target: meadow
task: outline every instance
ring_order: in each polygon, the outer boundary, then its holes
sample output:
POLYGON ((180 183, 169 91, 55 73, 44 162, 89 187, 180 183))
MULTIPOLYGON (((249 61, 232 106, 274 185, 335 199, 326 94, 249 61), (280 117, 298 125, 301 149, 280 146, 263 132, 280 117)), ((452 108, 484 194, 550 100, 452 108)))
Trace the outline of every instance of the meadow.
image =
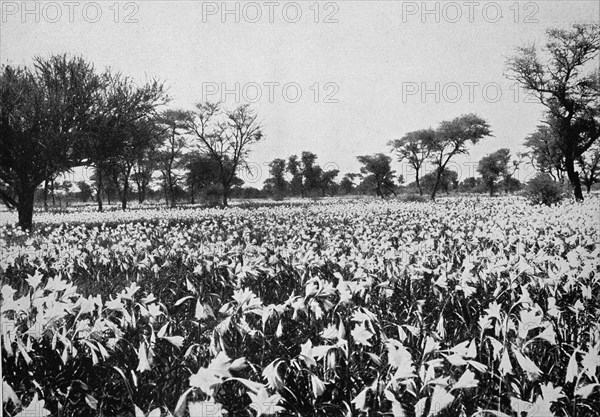
POLYGON ((238 416, 530 416, 600 416, 600 196, 592 196, 583 203, 568 201, 549 207, 532 205, 520 196, 494 198, 452 197, 434 203, 368 199, 276 204, 222 209, 159 209, 101 213, 75 210, 60 214, 35 214, 35 232, 28 234, 13 225, 12 214, 2 213, 0 233, 3 405, 6 415, 15 416, 238 416))

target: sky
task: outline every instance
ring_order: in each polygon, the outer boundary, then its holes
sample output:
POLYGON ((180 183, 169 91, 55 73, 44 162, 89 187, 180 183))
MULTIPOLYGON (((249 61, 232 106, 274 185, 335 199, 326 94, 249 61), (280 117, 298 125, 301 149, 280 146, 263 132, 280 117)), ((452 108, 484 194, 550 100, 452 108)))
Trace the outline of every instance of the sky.
MULTIPOLYGON (((317 154, 320 166, 339 169, 343 173, 360 171, 356 156, 390 151, 386 143, 413 130, 436 126, 441 122, 473 111, 489 122, 493 135, 472 147, 469 156, 458 159, 454 167, 462 178, 475 175, 476 162, 483 156, 505 146, 518 153, 525 137, 534 131, 543 116, 543 108, 504 75, 506 58, 514 54, 516 47, 533 43, 543 45, 547 28, 600 22, 600 6, 598 1, 376 1, 175 1, 56 1, 28 2, 0 0, 0 63, 30 66, 33 57, 66 53, 82 55, 100 70, 110 67, 143 82, 154 77, 164 80, 169 90, 171 108, 191 109, 200 101, 221 101, 229 108, 250 101, 263 125, 264 140, 253 148, 250 159, 253 172, 241 174, 247 185, 258 185, 268 177, 267 162, 307 150, 317 154)), ((395 169, 410 179, 410 173, 405 165, 394 162, 395 169)))

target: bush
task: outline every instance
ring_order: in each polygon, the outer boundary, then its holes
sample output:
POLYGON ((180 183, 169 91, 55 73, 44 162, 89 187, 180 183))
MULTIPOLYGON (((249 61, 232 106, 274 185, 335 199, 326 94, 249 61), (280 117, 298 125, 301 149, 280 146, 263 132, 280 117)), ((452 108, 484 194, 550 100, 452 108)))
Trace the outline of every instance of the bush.
POLYGON ((401 197, 402 201, 409 202, 426 202, 430 200, 430 198, 426 195, 412 194, 408 194, 401 197))
POLYGON ((554 180, 547 174, 539 174, 529 181, 527 186, 526 193, 527 198, 534 204, 543 204, 549 206, 558 203, 564 198, 565 194, 562 185, 554 180))

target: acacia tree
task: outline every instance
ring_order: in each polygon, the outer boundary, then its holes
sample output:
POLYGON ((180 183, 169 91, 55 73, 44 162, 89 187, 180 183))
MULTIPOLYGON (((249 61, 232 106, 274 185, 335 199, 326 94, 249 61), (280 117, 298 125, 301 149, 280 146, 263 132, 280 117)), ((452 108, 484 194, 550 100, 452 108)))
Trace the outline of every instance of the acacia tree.
POLYGON ((303 184, 301 166, 296 155, 291 155, 288 159, 286 168, 287 172, 291 175, 289 186, 291 195, 296 196, 304 193, 303 188, 303 184))
POLYGON ((61 55, 47 58, 35 57, 33 68, 14 67, 9 65, 3 66, 0 75, 0 198, 10 208, 16 208, 18 212, 18 225, 25 230, 31 230, 35 190, 44 180, 81 164, 85 157, 82 145, 89 132, 89 122, 95 108, 102 83, 91 64, 78 57, 61 55))
MULTIPOLYGON (((107 178, 118 191, 122 208, 126 210, 130 184, 130 178, 137 161, 147 156, 148 149, 155 147, 160 139, 161 130, 156 119, 158 108, 169 101, 163 83, 158 80, 151 80, 139 86, 132 78, 108 71, 103 75, 104 87, 98 101, 97 109, 94 115, 90 138, 86 143, 88 158, 85 163, 95 168, 96 187, 99 191, 105 188, 104 183, 107 178)), ((102 211, 101 193, 97 193, 98 210, 102 211)))
POLYGON ((165 140, 159 150, 158 157, 158 165, 163 177, 169 197, 171 207, 175 207, 175 186, 179 178, 175 171, 185 148, 187 146, 185 138, 182 135, 184 131, 189 125, 190 113, 186 111, 169 109, 165 111, 159 116, 158 121, 165 129, 165 140))
POLYGON ((524 145, 530 149, 525 155, 529 157, 532 167, 540 172, 549 174, 555 181, 562 181, 565 170, 564 156, 558 145, 558 139, 556 134, 549 126, 543 125, 537 126, 537 131, 529 135, 525 140, 524 145))
POLYGON ((285 178, 286 161, 283 159, 274 159, 269 165, 270 178, 265 181, 265 188, 272 190, 273 194, 276 199, 281 199, 285 193, 287 188, 288 184, 285 178))
MULTIPOLYGON (((443 172, 439 180, 438 185, 438 190, 442 190, 447 194, 449 194, 451 189, 453 190, 457 188, 459 183, 458 178, 458 172, 451 170, 447 169, 443 171, 443 172)), ((422 184, 425 191, 432 192, 435 186, 437 179, 437 170, 432 172, 428 173, 422 177, 422 184)))
POLYGON ((434 141, 435 133, 433 129, 429 128, 406 133, 402 138, 390 142, 389 144, 396 153, 398 157, 399 162, 406 161, 415 170, 415 181, 421 196, 423 192, 420 182, 420 172, 425 162, 429 157, 431 152, 431 145, 434 141))
POLYGON ((516 55, 507 60, 508 78, 516 80, 542 104, 546 107, 547 113, 546 123, 557 135, 557 145, 564 157, 566 173, 577 201, 583 201, 579 172, 575 168, 575 164, 581 155, 587 151, 600 136, 600 83, 597 65, 592 65, 597 58, 600 47, 600 24, 575 24, 570 30, 552 29, 547 31, 547 42, 543 51, 547 56, 545 62, 541 59, 535 46, 519 47, 516 55), (588 64, 591 68, 586 72, 588 64))
POLYGON ((152 180, 154 172, 158 169, 158 161, 159 157, 158 150, 151 144, 148 148, 137 156, 133 169, 133 173, 130 178, 135 182, 137 190, 138 199, 138 203, 142 204, 145 200, 148 188, 152 180))
MULTIPOLYGON (((99 111, 96 119, 95 134, 90 142, 90 164, 95 166, 97 170, 97 179, 100 183, 97 189, 102 189, 102 180, 106 175, 118 191, 123 211, 127 208, 131 177, 134 167, 139 160, 147 155, 148 150, 156 147, 163 139, 164 131, 158 121, 157 109, 169 100, 162 82, 154 79, 139 86, 134 80, 119 73, 114 74, 108 73, 104 76, 107 81, 99 111)), ((99 200, 99 209, 101 209, 101 200, 99 200)))
POLYGON ((390 194, 396 194, 394 190, 394 173, 396 172, 391 169, 391 157, 380 153, 373 155, 358 156, 357 159, 363 166, 360 170, 363 175, 365 175, 363 182, 368 183, 372 183, 375 188, 376 195, 383 198, 388 196, 390 194))
POLYGON ((311 152, 305 151, 301 153, 301 162, 302 184, 302 197, 304 198, 306 194, 310 194, 311 191, 319 187, 319 178, 322 171, 316 163, 317 155, 311 152))
POLYGON ((342 179, 340 182, 340 188, 343 194, 347 195, 351 193, 355 190, 356 184, 355 186, 354 179, 360 175, 356 173, 347 173, 342 179))
POLYGON ((506 183, 510 177, 508 173, 510 160, 510 149, 503 148, 484 157, 479 161, 478 170, 482 177, 483 183, 490 193, 490 196, 494 196, 495 186, 499 178, 504 178, 506 183))
POLYGON ((196 135, 200 142, 200 147, 217 163, 219 170, 218 175, 220 184, 222 188, 222 207, 227 207, 228 199, 239 169, 245 166, 251 146, 263 139, 262 128, 257 119, 257 115, 248 104, 241 105, 233 110, 223 110, 218 103, 207 103, 197 103, 196 110, 191 115, 188 124, 188 131, 196 135))
POLYGON ((147 151, 155 146, 161 139, 164 132, 153 119, 140 119, 132 124, 126 131, 123 131, 123 143, 120 149, 120 154, 111 158, 108 163, 108 171, 121 200, 121 206, 122 210, 126 210, 128 201, 131 182, 130 180, 133 173, 133 169, 140 156, 147 155, 147 151))
POLYGON ((430 150, 430 157, 436 168, 435 173, 436 178, 434 184, 431 194, 431 199, 435 200, 436 194, 447 166, 451 159, 457 155, 464 154, 468 154, 468 144, 474 144, 478 143, 480 139, 486 136, 492 136, 488 123, 480 117, 474 114, 467 114, 448 121, 443 121, 436 130, 428 146, 430 150))
POLYGON ((518 171, 523 162, 523 158, 526 156, 522 153, 517 153, 515 158, 511 159, 510 150, 505 149, 503 150, 507 153, 506 157, 508 162, 506 164, 501 174, 505 193, 507 194, 516 187, 518 188, 520 183, 518 179, 514 178, 515 173, 518 171))
MULTIPOLYGON (((316 163, 317 155, 311 152, 305 151, 301 155, 299 166, 295 167, 295 169, 299 169, 297 177, 293 175, 292 182, 295 178, 300 178, 301 194, 303 198, 317 190, 320 190, 322 197, 326 195, 328 189, 331 189, 334 184, 334 179, 340 172, 334 168, 326 171, 316 163)), ((294 161, 291 157, 288 163, 288 168, 290 167, 290 163, 298 161, 294 157, 294 161)))
POLYGON ((318 187, 320 188, 322 197, 326 196, 328 189, 331 195, 334 195, 337 190, 335 187, 336 186, 335 179, 339 173, 339 170, 335 169, 331 169, 326 171, 319 166, 317 166, 316 169, 318 173, 317 180, 318 187))
POLYGON ((186 170, 185 176, 190 195, 190 203, 194 205, 196 192, 205 189, 219 180, 218 176, 219 166, 215 160, 209 156, 196 151, 197 152, 190 152, 184 156, 184 163, 186 170))

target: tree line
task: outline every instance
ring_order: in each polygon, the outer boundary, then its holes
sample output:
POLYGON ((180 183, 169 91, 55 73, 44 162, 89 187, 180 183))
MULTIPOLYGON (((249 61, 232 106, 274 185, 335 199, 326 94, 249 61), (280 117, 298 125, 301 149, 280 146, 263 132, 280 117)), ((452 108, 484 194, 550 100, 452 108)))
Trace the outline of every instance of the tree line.
POLYGON ((200 103, 192 111, 163 109, 170 99, 163 82, 155 79, 139 84, 129 77, 109 69, 99 72, 81 57, 58 55, 47 58, 35 57, 33 67, 3 66, 0 76, 0 198, 7 207, 17 210, 19 225, 24 229, 31 229, 35 192, 42 185, 45 196, 56 178, 76 167, 88 167, 94 170, 93 180, 99 210, 102 210, 102 193, 108 188, 115 190, 124 210, 127 206, 133 183, 137 186, 138 196, 142 201, 155 171, 160 172, 168 195, 167 200, 174 205, 179 163, 194 168, 194 175, 188 176, 193 186, 206 178, 199 168, 210 170, 211 180, 220 187, 221 202, 225 207, 238 170, 245 163, 250 146, 263 138, 262 128, 255 112, 247 105, 225 110, 218 104, 200 103), (183 153, 188 144, 193 152, 183 153))
MULTIPOLYGON (((7 207, 17 210, 20 227, 31 229, 36 190, 41 189, 46 207, 49 190, 54 197, 55 179, 77 167, 92 169, 91 184, 80 183, 81 194, 94 194, 99 210, 103 210, 103 198, 117 198, 125 210, 132 193, 143 203, 158 175, 166 203, 173 207, 183 193, 194 203, 198 195, 219 201, 220 206, 227 206, 232 194, 238 192, 243 183, 239 173, 248 167, 248 157, 252 146, 264 138, 262 125, 256 112, 246 103, 229 110, 218 103, 199 103, 191 110, 165 108, 170 100, 163 82, 155 79, 139 84, 129 77, 109 69, 99 72, 81 57, 59 55, 46 58, 36 57, 31 67, 4 65, 0 73, 0 198, 7 207)), ((539 50, 536 46, 521 47, 506 62, 506 77, 517 81, 546 108, 542 124, 523 141, 528 151, 512 157, 509 149, 501 149, 482 158, 478 166, 479 178, 467 178, 461 184, 464 189, 483 188, 492 195, 500 188, 507 192, 519 186, 514 174, 524 161, 558 181, 569 181, 576 200, 583 201, 582 184, 588 191, 600 178, 600 78, 598 69, 593 65, 600 49, 600 25, 576 25, 569 30, 552 29, 547 32, 547 44, 539 50)), ((466 114, 431 127, 409 132, 388 144, 392 152, 358 156, 361 172, 347 174, 337 183, 339 170, 321 168, 314 153, 306 151, 285 159, 275 159, 269 165, 269 177, 260 193, 274 197, 297 196, 305 197, 370 192, 382 197, 396 194, 405 179, 391 168, 392 155, 412 168, 415 176, 414 186, 422 196, 425 190, 433 200, 439 191, 458 187, 458 174, 449 168, 457 156, 469 154, 469 147, 492 135, 489 124, 477 114, 466 114), (433 172, 424 173, 425 166, 433 166, 433 172)))

